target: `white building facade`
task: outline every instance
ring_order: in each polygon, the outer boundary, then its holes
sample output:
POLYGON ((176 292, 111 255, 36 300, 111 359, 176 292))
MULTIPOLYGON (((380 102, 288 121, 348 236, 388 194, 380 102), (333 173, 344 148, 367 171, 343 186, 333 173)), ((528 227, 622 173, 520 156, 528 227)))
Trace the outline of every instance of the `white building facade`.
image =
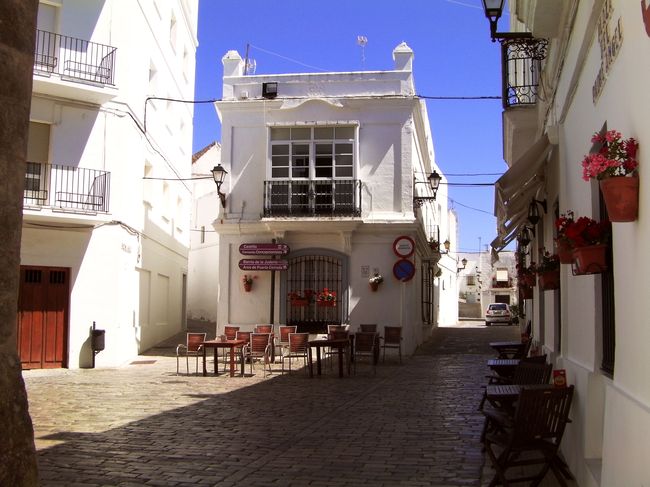
POLYGON ((39 6, 24 203, 18 343, 23 368, 108 366, 119 364, 183 329, 184 323, 191 187, 179 179, 190 178, 193 105, 146 97, 193 100, 198 6, 196 1, 47 0, 39 6), (95 348, 104 347, 98 354, 93 353, 91 334, 92 325, 106 333, 96 333, 95 348))
POLYGON ((445 185, 441 185, 435 200, 426 179, 437 168, 425 104, 415 96, 412 69, 413 53, 405 43, 394 50, 395 70, 371 72, 263 75, 245 76, 243 59, 233 50, 224 55, 223 99, 215 104, 222 121, 222 165, 229 171, 221 190, 226 197, 225 206, 215 217, 213 227, 218 234, 218 278, 216 310, 218 329, 228 324, 282 323, 298 325, 300 330, 321 334, 330 323, 350 324, 353 331, 362 323, 403 326, 403 347, 408 354, 425 339, 440 320, 456 320, 456 261, 446 256, 434 265, 428 242, 432 237, 456 239, 456 222, 449 218, 445 185), (273 256, 251 255, 251 249, 266 250, 280 247, 289 253, 273 256), (374 292, 368 281, 378 273, 384 280, 374 292), (246 275, 252 280, 252 289, 247 292, 242 281, 246 275), (276 271, 267 270, 271 259, 279 261, 276 271), (413 205, 416 195, 426 197, 418 208, 413 205), (256 268, 250 260, 263 260, 256 268))
POLYGON ((650 69, 645 61, 650 53, 650 14, 645 3, 621 0, 533 2, 525 0, 512 3, 512 31, 530 30, 535 39, 548 39, 548 44, 540 47, 538 60, 528 61, 540 80, 531 98, 525 99, 512 72, 507 80, 511 85, 510 98, 504 113, 504 153, 511 168, 497 184, 497 213, 500 235, 492 245, 498 249, 517 236, 525 225, 535 231, 524 261, 538 260, 539 248, 554 249, 554 219, 568 211, 600 221, 609 218, 597 181, 582 180, 582 157, 599 149, 592 141, 592 135, 614 129, 639 141, 639 217, 633 222, 613 223, 607 267, 593 274, 579 275, 574 265, 561 265, 561 289, 543 292, 536 286, 532 298, 524 300, 527 316, 533 320, 533 335, 558 368, 566 369, 568 382, 576 387, 570 419, 561 449, 580 486, 646 485, 650 483, 650 385, 647 376, 650 360, 646 345, 650 337, 647 321, 645 273, 649 266, 645 250, 650 228, 648 208, 650 123, 648 119, 650 69), (538 224, 527 221, 528 208, 533 199, 548 205, 538 224))

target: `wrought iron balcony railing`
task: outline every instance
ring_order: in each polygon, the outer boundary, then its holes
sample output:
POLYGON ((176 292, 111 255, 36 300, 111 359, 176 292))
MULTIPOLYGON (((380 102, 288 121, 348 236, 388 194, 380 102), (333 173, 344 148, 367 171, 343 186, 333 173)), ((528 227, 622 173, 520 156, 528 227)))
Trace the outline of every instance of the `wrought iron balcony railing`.
POLYGON ((265 181, 264 194, 264 217, 290 216, 361 216, 361 181, 352 179, 318 180, 274 180, 265 181))
POLYGON ((50 75, 54 73, 59 75, 63 78, 106 85, 114 85, 114 79, 116 48, 111 46, 101 44, 40 30, 37 30, 34 65, 34 72, 41 74, 50 75))
POLYGON ((105 171, 42 163, 28 162, 26 168, 23 206, 33 206, 59 208, 95 212, 109 212, 110 173, 105 171))
POLYGON ((502 100, 504 108, 523 105, 532 105, 537 104, 539 83, 542 69, 542 64, 546 54, 548 43, 546 39, 519 38, 502 40, 502 100))

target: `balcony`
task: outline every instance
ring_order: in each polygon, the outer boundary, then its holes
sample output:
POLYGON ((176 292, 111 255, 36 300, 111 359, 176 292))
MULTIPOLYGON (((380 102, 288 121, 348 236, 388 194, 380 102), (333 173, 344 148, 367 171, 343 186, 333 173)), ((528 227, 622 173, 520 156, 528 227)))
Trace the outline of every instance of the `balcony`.
POLYGON ((276 179, 265 181, 264 190, 264 217, 309 217, 318 216, 341 217, 353 217, 361 215, 361 181, 352 179, 320 180, 283 180, 276 179))
POLYGON ((65 210, 78 213, 105 213, 109 212, 110 173, 105 171, 50 164, 27 162, 23 205, 27 208, 47 208, 65 210))
POLYGON ((114 47, 45 31, 37 30, 34 59, 34 91, 71 98, 100 103, 109 99, 117 94, 114 88, 115 72, 116 48, 114 47))

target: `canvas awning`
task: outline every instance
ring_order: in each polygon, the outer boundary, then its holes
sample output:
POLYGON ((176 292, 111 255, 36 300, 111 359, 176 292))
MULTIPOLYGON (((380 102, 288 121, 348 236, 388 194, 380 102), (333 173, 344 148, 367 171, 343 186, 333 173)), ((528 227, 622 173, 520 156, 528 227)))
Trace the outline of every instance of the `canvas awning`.
POLYGON ((495 183, 495 206, 494 213, 497 219, 497 238, 490 244, 496 251, 500 251, 515 238, 520 228, 527 220, 528 206, 533 198, 539 199, 539 194, 544 191, 544 179, 545 163, 552 148, 547 136, 545 134, 531 146, 525 152, 495 183))

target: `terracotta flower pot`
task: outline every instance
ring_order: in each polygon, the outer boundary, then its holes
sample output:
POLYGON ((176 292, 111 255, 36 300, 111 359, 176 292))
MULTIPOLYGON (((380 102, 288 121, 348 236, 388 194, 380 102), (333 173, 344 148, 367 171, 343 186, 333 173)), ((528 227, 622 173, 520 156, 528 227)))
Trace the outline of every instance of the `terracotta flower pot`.
POLYGON ((296 307, 306 307, 308 304, 308 300, 306 299, 292 299, 291 302, 291 306, 296 307))
POLYGON ((571 245, 568 241, 564 240, 558 240, 557 245, 557 253, 559 260, 561 264, 571 264, 573 261, 573 249, 571 245))
POLYGON ((615 222, 630 222, 637 220, 638 210, 638 203, 639 181, 638 177, 611 177, 599 181, 605 202, 610 221, 615 222))
POLYGON ((375 292, 377 291, 379 287, 379 283, 375 282, 370 282, 369 284, 372 291, 375 292))
POLYGON ((318 301, 317 304, 321 307, 335 307, 336 305, 336 301, 318 301))
POLYGON ((245 281, 244 286, 245 293, 246 292, 250 292, 252 289, 252 283, 246 283, 245 281))
POLYGON ((573 253, 575 264, 574 274, 576 275, 595 274, 604 272, 607 268, 606 253, 607 245, 603 244, 574 248, 573 253))
POLYGON ((552 290, 559 289, 560 285, 560 274, 559 269, 543 272, 539 274, 539 280, 540 286, 544 291, 548 290, 552 290))

